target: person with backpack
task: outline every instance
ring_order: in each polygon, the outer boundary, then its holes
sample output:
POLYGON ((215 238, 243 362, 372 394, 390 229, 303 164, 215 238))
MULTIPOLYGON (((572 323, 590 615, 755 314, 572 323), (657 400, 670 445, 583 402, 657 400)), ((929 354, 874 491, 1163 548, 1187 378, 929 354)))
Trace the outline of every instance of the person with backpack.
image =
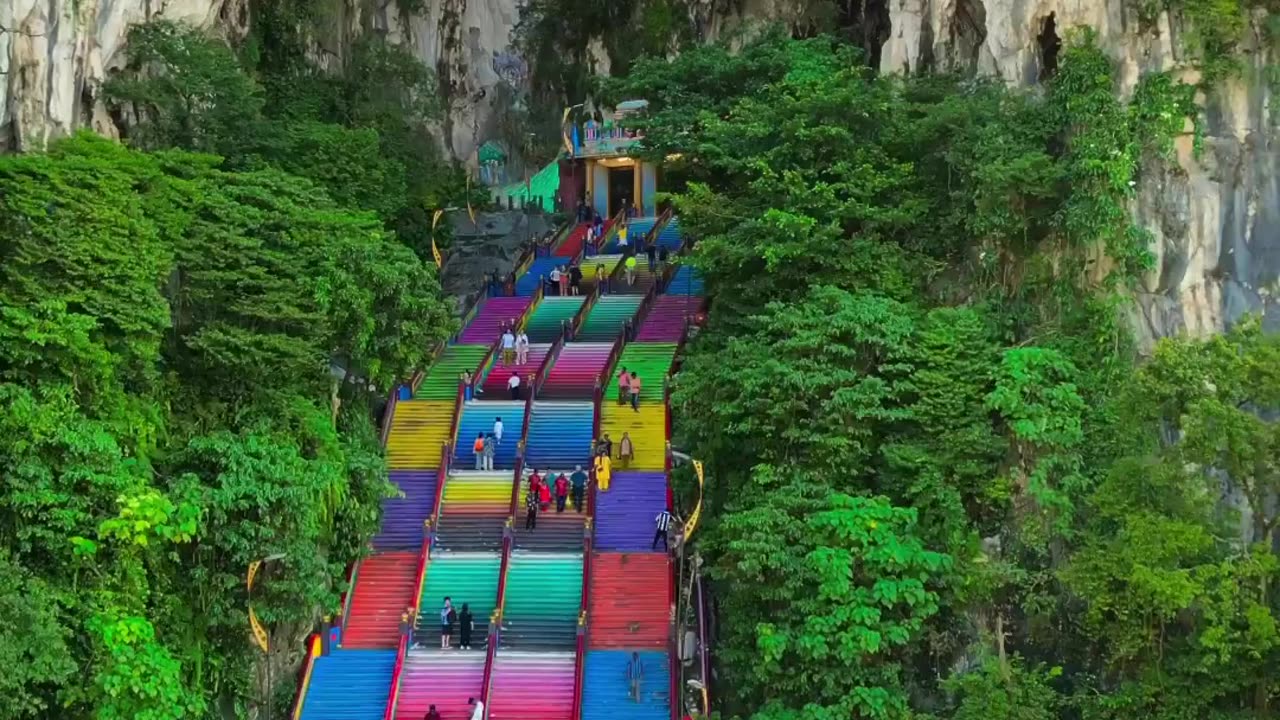
POLYGON ((497 444, 495 441, 492 432, 484 438, 484 446, 483 450, 484 462, 483 470, 493 472, 497 444))
POLYGON ((572 501, 575 509, 578 513, 582 513, 585 508, 584 496, 588 477, 586 472, 582 469, 581 465, 576 465, 575 470, 570 478, 572 489, 572 501))
POLYGON ((441 633, 441 649, 449 649, 453 624, 456 620, 456 614, 451 603, 451 598, 447 596, 443 600, 443 605, 440 611, 441 633))
POLYGON ((475 458, 475 470, 479 471, 484 470, 484 455, 485 447, 484 432, 479 432, 473 444, 473 450, 475 458))
POLYGON ((562 471, 556 478, 554 485, 555 492, 556 512, 560 514, 564 512, 569 492, 569 480, 562 471))

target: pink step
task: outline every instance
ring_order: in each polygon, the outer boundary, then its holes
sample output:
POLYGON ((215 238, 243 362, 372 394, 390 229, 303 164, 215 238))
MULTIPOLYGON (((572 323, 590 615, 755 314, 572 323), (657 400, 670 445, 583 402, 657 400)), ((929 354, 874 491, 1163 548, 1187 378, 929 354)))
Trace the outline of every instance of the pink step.
POLYGON ((528 297, 495 297, 486 299, 458 338, 458 344, 468 344, 491 345, 500 336, 503 325, 519 319, 527 309, 532 299, 528 297))
POLYGON ((488 712, 489 720, 571 720, 575 698, 573 690, 576 658, 574 653, 540 653, 500 650, 495 654, 488 712))
POLYGON ((472 710, 466 701, 470 698, 481 696, 486 653, 478 650, 466 651, 456 649, 445 651, 437 649, 415 649, 409 651, 405 658, 395 712, 395 720, 422 720, 431 705, 435 705, 443 720, 468 720, 472 710))
POLYGON ((612 343, 567 343, 560 352, 539 391, 539 398, 588 398, 592 397, 597 379, 607 382, 607 378, 603 377, 607 371, 606 364, 613 348, 612 343))
POLYGON ((526 362, 522 364, 503 365, 501 354, 496 359, 482 385, 485 396, 481 399, 498 400, 509 399, 507 384, 512 372, 517 372, 522 379, 522 388, 527 384, 529 375, 537 373, 551 347, 549 343, 531 344, 526 362))
POLYGON ((702 298, 694 296, 672 295, 659 295, 654 301, 642 322, 635 338, 635 342, 677 342, 682 334, 686 316, 696 313, 701 308, 702 298))

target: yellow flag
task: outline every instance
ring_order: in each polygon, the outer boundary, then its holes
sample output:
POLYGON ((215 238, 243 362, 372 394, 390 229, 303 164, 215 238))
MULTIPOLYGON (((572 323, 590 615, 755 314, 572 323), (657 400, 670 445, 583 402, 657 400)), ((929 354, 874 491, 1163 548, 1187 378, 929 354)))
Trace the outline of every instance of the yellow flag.
POLYGON ((269 652, 268 636, 267 632, 258 619, 251 606, 249 609, 249 618, 255 641, 264 653, 269 652))
POLYGON ((693 533, 700 518, 703 502, 704 480, 703 462, 696 460, 691 461, 698 479, 699 485, 699 496, 698 501, 685 526, 684 535, 686 543, 693 533))
POLYGON ((570 133, 568 121, 572 108, 566 107, 562 117, 562 139, 567 153, 571 158, 574 154, 574 148, 570 138, 570 133))
POLYGON ((476 219, 475 212, 472 205, 470 192, 471 184, 471 179, 469 174, 467 175, 466 192, 466 198, 467 208, 470 219, 474 227, 476 224, 476 219))
POLYGON ((254 561, 249 565, 247 581, 247 589, 251 591, 258 572, 262 563, 261 561, 254 561))
POLYGON ((444 212, 444 209, 438 209, 433 213, 432 228, 433 232, 437 227, 439 222, 444 212))
POLYGON ((437 245, 435 233, 436 229, 444 211, 443 209, 437 209, 434 213, 431 227, 432 237, 431 236, 433 257, 438 268, 442 268, 442 257, 437 245))

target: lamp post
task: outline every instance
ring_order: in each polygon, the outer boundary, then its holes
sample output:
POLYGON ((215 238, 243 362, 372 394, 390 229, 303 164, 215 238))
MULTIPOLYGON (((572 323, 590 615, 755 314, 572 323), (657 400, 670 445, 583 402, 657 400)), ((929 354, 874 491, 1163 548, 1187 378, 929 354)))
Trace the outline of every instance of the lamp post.
POLYGON ((268 632, 258 619, 252 605, 252 592, 259 573, 266 564, 283 559, 288 556, 284 552, 266 556, 249 564, 246 583, 248 597, 247 604, 252 636, 264 655, 266 680, 265 719, 270 720, 272 713, 273 685, 273 676, 268 632))

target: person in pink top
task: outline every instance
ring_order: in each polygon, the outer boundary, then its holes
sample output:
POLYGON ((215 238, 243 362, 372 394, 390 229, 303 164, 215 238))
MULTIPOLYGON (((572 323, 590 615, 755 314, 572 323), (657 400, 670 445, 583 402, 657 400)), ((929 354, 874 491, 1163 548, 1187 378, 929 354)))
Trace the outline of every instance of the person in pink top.
POLYGON ((617 404, 621 405, 626 402, 630 392, 631 382, 631 377, 626 368, 622 367, 618 377, 618 395, 617 404))

